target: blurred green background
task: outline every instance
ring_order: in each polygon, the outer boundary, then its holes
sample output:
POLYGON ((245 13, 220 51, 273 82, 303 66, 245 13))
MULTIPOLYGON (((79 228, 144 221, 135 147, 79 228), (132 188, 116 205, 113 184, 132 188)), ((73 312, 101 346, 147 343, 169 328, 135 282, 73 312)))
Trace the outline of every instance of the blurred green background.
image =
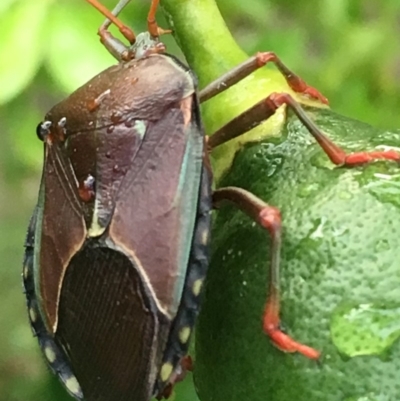
MULTIPOLYGON (((0 401, 70 400, 47 372, 28 324, 20 276, 25 232, 29 217, 36 200, 42 161, 42 144, 36 139, 35 128, 51 106, 94 75, 114 62, 98 41, 96 31, 103 18, 83 0, 1 0, 0 5, 0 222, 0 297, 0 401)), ((249 54, 262 50, 274 50, 285 63, 328 97, 334 110, 384 128, 400 127, 400 2, 393 0, 378 3, 374 0, 305 0, 299 3, 288 0, 218 0, 220 9, 236 39, 249 54)), ((121 18, 138 32, 144 29, 149 0, 134 0, 121 18)), ((194 400, 193 389, 189 380, 178 386, 177 400, 194 400)), ((171 36, 164 39, 171 53, 180 54, 171 36)), ((111 9, 117 0, 103 0, 111 9)), ((166 25, 160 12, 160 25, 166 25)))

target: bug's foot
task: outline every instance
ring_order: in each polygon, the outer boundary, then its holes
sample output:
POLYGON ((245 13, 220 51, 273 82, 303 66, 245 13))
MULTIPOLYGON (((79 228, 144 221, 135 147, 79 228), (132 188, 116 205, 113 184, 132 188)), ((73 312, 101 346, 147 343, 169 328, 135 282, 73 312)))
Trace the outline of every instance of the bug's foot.
POLYGON ((263 325, 264 331, 270 338, 274 346, 275 346, 283 352, 292 353, 298 352, 299 353, 310 359, 317 360, 320 358, 321 353, 313 348, 303 344, 296 341, 287 334, 283 332, 280 328, 279 321, 279 316, 275 312, 276 308, 270 301, 266 307, 263 325))
POLYGON ((277 57, 275 53, 271 52, 259 52, 256 56, 257 62, 259 66, 263 66, 269 62, 275 63, 277 67, 281 72, 285 78, 286 81, 293 91, 300 94, 313 99, 319 101, 324 104, 329 104, 328 99, 324 96, 316 89, 310 86, 301 78, 296 74, 287 68, 285 64, 277 57))
POLYGON ((395 161, 400 162, 400 153, 393 150, 388 150, 386 151, 378 151, 362 152, 358 152, 350 154, 345 154, 344 156, 342 165, 352 167, 350 166, 355 166, 379 160, 391 160, 395 161))
POLYGON ((308 86, 303 80, 303 83, 307 86, 303 89, 305 90, 297 91, 298 92, 308 97, 318 100, 322 103, 328 105, 329 103, 328 99, 323 95, 316 89, 310 86, 308 86))
POLYGON ((400 153, 394 150, 372 151, 357 152, 353 153, 348 153, 326 136, 322 131, 307 114, 297 101, 288 93, 273 93, 264 100, 268 110, 274 112, 281 106, 285 104, 291 108, 315 139, 334 165, 349 167, 360 165, 379 160, 388 160, 400 162, 400 153))

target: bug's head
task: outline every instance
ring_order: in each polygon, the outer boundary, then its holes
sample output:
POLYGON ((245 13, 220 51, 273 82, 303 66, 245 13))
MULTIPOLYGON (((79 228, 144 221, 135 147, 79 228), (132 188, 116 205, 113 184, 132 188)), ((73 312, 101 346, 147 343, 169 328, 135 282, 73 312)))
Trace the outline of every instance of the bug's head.
POLYGON ((138 35, 134 44, 130 48, 133 54, 135 59, 138 59, 146 57, 151 54, 158 53, 164 53, 166 49, 165 45, 160 41, 158 36, 153 38, 149 31, 138 34, 138 35))
POLYGON ((148 31, 140 34, 136 36, 132 30, 120 21, 117 17, 121 11, 131 0, 120 0, 112 12, 106 8, 97 0, 85 0, 99 11, 107 18, 99 28, 98 33, 103 44, 114 57, 119 61, 128 61, 132 59, 140 59, 156 53, 162 53, 166 50, 165 45, 159 41, 160 35, 172 32, 169 30, 165 30, 159 27, 156 21, 155 16, 159 0, 152 0, 150 9, 148 14, 147 21, 148 31), (117 26, 123 36, 129 41, 130 45, 128 46, 123 43, 109 32, 108 29, 111 24, 117 26))

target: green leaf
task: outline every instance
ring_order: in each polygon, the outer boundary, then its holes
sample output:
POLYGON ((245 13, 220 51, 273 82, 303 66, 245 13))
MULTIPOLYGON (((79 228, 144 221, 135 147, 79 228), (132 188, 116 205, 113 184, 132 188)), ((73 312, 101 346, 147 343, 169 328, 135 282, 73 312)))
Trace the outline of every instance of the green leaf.
POLYGON ((43 160, 43 144, 37 137, 35 131, 36 127, 41 120, 37 117, 41 115, 38 110, 32 106, 32 97, 23 98, 17 102, 13 102, 12 104, 8 109, 7 114, 3 116, 5 124, 10 125, 13 121, 13 131, 10 135, 9 140, 13 158, 18 161, 18 168, 24 168, 27 170, 39 172, 42 166, 43 160), (24 110, 23 118, 19 118, 21 115, 21 110, 24 110))
MULTIPOLYGON (((400 304, 397 294, 400 283, 399 265, 400 249, 400 177, 398 164, 391 162, 378 162, 356 168, 336 168, 296 117, 291 116, 281 138, 248 145, 238 152, 230 170, 220 183, 221 187, 232 186, 244 188, 282 211, 283 245, 280 268, 282 327, 296 340, 320 350, 322 354, 320 363, 308 359, 302 355, 285 353, 274 347, 262 328, 263 309, 266 301, 271 257, 269 233, 231 205, 220 205, 213 225, 211 262, 207 276, 201 312, 196 327, 196 364, 194 374, 199 397, 203 401, 343 401, 345 395, 359 401, 371 393, 382 396, 378 399, 397 400, 399 392, 398 373, 400 366, 400 351, 398 315, 400 304), (375 304, 374 315, 359 314, 356 322, 349 323, 349 313, 353 313, 375 304)), ((330 138, 345 149, 356 151, 386 147, 400 148, 399 133, 379 130, 360 122, 339 116, 328 110, 308 110, 313 119, 330 138)))
POLYGON ((6 10, 7 12, 8 10, 13 3, 14 3, 18 0, 3 0, 0 4, 0 15, 5 14, 6 10))
POLYGON ((116 61, 100 42, 97 34, 96 27, 100 26, 104 18, 89 5, 77 8, 75 1, 69 1, 60 3, 52 9, 51 16, 49 22, 48 49, 46 57, 47 62, 46 65, 53 77, 64 91, 69 93, 85 83, 95 75, 111 65, 116 63, 116 61))
POLYGON ((0 94, 0 105, 10 100, 23 90, 33 79, 42 59, 42 45, 43 43, 42 30, 49 6, 52 0, 42 0, 40 1, 17 1, 2 17, 2 24, 0 24, 0 35, 2 43, 0 47, 0 85, 1 89, 0 94))

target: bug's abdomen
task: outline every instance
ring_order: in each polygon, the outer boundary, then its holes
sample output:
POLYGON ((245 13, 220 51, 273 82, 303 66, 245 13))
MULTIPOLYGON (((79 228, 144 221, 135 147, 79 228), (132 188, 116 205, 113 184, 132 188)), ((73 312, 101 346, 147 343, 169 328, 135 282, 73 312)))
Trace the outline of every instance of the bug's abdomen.
POLYGON ((87 245, 72 258, 65 275, 61 292, 56 339, 66 351, 84 394, 90 394, 90 401, 116 400, 125 401, 150 399, 153 389, 148 379, 154 365, 161 332, 156 309, 141 278, 134 265, 124 254, 109 248, 94 247, 87 245))

